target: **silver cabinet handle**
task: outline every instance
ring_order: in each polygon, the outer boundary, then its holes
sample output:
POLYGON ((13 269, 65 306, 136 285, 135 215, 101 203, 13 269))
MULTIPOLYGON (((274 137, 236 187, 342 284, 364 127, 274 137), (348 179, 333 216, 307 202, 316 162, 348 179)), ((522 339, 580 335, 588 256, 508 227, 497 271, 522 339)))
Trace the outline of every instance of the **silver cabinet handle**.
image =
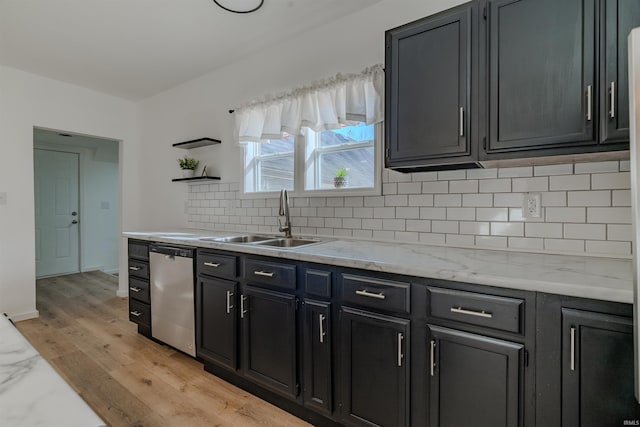
POLYGON ((130 314, 136 317, 140 317, 142 314, 142 313, 135 311, 131 311, 130 314))
POLYGON ((484 310, 481 311, 477 311, 465 309, 461 307, 452 307, 451 306, 450 311, 454 313, 469 315, 479 317, 488 318, 492 318, 492 313, 484 311, 484 310))
POLYGON ((571 327, 570 330, 570 370, 573 371, 575 370, 575 331, 576 331, 575 327, 571 327))
POLYGON ((207 266, 212 267, 216 267, 216 268, 220 266, 221 265, 220 263, 204 262, 204 265, 207 266))
POLYGON ((137 267, 131 266, 130 265, 129 270, 134 271, 138 271, 142 268, 141 267, 137 267))
POLYGON ((226 313, 229 314, 231 309, 234 307, 231 304, 231 298, 234 294, 230 291, 226 291, 226 313))
POLYGON ((587 88, 587 117, 587 121, 591 121, 592 119, 592 85, 588 85, 587 88))
POLYGON ((137 293, 141 291, 143 289, 135 287, 133 287, 128 288, 132 291, 137 293))
POLYGON ((609 114, 611 118, 615 118, 615 81, 610 82, 610 107, 609 114))
POLYGON ((431 340, 430 343, 430 376, 434 377, 435 359, 435 352, 436 344, 435 340, 431 340))
POLYGON ((402 352, 402 342, 404 338, 402 333, 398 333, 397 346, 397 350, 398 352, 397 357, 397 361, 398 367, 402 367, 402 361, 404 356, 402 352))
POLYGON ((319 314, 319 341, 320 343, 324 343, 324 338, 325 334, 324 330, 323 321, 325 320, 325 316, 321 314, 319 314))
POLYGON ((249 311, 245 310, 245 302, 247 298, 245 295, 241 295, 241 318, 244 318, 246 313, 249 311))
POLYGON ((462 107, 460 107, 459 112, 459 136, 463 137, 464 135, 464 108, 462 107))
POLYGON ((259 271, 254 271, 254 275, 268 277, 273 277, 275 273, 271 272, 259 271))
POLYGON ((372 293, 366 290, 356 290, 355 292, 357 295, 384 300, 386 297, 382 292, 378 293, 372 293))

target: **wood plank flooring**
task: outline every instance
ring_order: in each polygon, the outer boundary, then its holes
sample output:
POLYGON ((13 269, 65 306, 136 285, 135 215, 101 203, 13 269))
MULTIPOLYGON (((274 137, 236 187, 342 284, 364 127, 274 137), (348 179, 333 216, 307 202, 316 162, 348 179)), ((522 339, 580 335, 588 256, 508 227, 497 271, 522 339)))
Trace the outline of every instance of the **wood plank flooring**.
POLYGON ((128 300, 115 296, 118 284, 116 277, 99 272, 90 272, 37 280, 37 308, 41 314, 39 318, 16 323, 17 327, 50 364, 59 372, 109 426, 152 427, 243 426, 310 426, 306 422, 204 371, 201 363, 166 346, 158 344, 139 335, 135 325, 128 320, 128 300))

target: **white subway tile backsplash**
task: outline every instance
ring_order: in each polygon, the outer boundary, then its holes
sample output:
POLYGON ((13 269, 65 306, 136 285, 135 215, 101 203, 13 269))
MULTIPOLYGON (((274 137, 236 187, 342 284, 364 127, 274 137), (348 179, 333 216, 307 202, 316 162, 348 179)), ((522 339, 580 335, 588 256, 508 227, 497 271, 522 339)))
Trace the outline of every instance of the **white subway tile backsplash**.
POLYGON ((628 160, 624 160, 619 162, 619 171, 622 172, 626 172, 630 171, 630 161, 628 160))
MULTIPOLYGON (((402 174, 388 170, 383 171, 382 196, 291 197, 291 215, 294 233, 306 235, 338 236, 429 244, 604 256, 631 256, 631 225, 629 161, 598 162, 527 167, 459 170, 402 174), (523 194, 541 192, 542 218, 522 218, 523 194)), ((277 233, 278 197, 243 198, 239 182, 188 185, 186 215, 190 226, 206 229, 251 232, 277 233)))
POLYGON ((564 224, 564 238, 571 239, 600 240, 606 240, 606 225, 602 224, 564 224))
POLYGON ((591 175, 592 187, 594 189, 630 189, 630 172, 620 172, 618 173, 611 173, 595 174, 591 175))
POLYGON ((600 223, 631 224, 631 209, 624 207, 619 207, 599 208, 596 207, 587 209, 587 222, 592 223, 600 223))

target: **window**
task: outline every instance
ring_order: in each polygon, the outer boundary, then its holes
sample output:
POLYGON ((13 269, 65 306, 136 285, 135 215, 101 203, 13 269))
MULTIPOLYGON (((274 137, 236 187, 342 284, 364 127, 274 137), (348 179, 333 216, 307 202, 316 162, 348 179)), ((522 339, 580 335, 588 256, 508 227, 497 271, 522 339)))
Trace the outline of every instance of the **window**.
POLYGON ((338 129, 317 132, 305 127, 300 136, 285 135, 283 138, 259 143, 246 143, 245 148, 245 174, 244 193, 276 192, 284 188, 294 191, 294 194, 307 196, 331 193, 370 194, 379 193, 379 177, 380 173, 379 158, 376 153, 379 130, 376 125, 360 123, 352 126, 344 126, 338 129), (334 178, 339 170, 346 170, 346 185, 337 188, 334 178))

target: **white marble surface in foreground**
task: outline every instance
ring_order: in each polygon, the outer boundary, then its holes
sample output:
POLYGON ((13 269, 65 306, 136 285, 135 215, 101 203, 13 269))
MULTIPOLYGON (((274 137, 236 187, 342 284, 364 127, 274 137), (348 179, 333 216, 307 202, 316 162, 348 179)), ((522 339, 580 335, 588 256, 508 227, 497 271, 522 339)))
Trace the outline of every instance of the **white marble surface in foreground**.
POLYGON ((632 264, 631 260, 475 249, 467 249, 416 244, 339 239, 329 238, 324 243, 286 249, 203 241, 198 240, 203 237, 216 237, 249 234, 240 232, 182 229, 175 230, 140 232, 124 232, 124 236, 138 239, 212 248, 342 266, 437 279, 441 279, 486 285, 618 302, 633 303, 632 264))
POLYGON ((8 320, 4 315, 0 314, 0 426, 15 427, 39 427, 43 426, 60 427, 90 427, 106 425, 69 385, 55 371, 8 320))

